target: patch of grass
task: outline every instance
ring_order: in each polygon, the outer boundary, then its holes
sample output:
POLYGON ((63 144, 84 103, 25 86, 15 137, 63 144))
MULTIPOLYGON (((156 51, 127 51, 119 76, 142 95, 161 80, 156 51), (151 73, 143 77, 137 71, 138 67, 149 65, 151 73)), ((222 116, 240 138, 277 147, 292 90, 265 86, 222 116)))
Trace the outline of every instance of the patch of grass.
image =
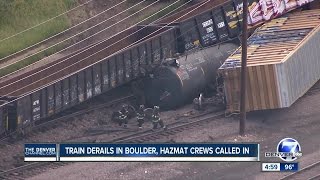
MULTIPOLYGON (((75 6, 77 0, 0 0, 0 41, 4 39, 49 19, 58 15, 62 13, 75 6)), ((66 15, 65 15, 51 21, 37 27, 33 29, 16 36, 3 41, 0 44, 0 59, 36 43, 64 30, 70 26, 70 22, 66 15)))
POLYGON ((37 54, 17 63, 11 65, 3 69, 1 69, 0 73, 0 77, 2 77, 8 74, 20 69, 33 63, 39 61, 39 60, 49 56, 60 50, 64 48, 63 44, 52 47, 47 50, 37 54))

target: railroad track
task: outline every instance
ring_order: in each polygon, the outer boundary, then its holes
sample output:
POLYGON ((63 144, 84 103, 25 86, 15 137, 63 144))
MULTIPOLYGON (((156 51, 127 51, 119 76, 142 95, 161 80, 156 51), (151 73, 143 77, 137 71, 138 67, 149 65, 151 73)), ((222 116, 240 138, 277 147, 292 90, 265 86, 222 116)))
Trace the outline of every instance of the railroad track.
MULTIPOLYGON (((91 107, 78 111, 72 113, 67 115, 56 118, 46 121, 40 121, 38 122, 40 123, 35 126, 29 128, 28 131, 33 131, 30 133, 28 133, 28 135, 39 132, 40 131, 44 131, 49 129, 55 126, 57 122, 63 122, 72 118, 78 117, 78 116, 86 114, 96 110, 99 110, 113 105, 119 103, 127 101, 134 99, 134 97, 133 95, 129 95, 111 101, 109 102, 98 105, 91 107)), ((7 141, 12 141, 12 137, 13 137, 16 135, 18 135, 19 131, 15 131, 7 135, 0 139, 0 144, 2 144, 6 142, 7 141)))
POLYGON ((320 180, 320 161, 318 161, 305 167, 296 172, 290 174, 280 179, 281 180, 298 180, 302 179, 309 180, 320 180))
MULTIPOLYGON (((220 119, 224 117, 225 113, 221 111, 217 111, 216 113, 211 114, 205 113, 198 116, 193 116, 195 117, 188 118, 188 121, 181 121, 172 123, 167 125, 167 130, 159 130, 155 131, 149 130, 142 132, 136 132, 138 133, 128 135, 113 139, 114 140, 108 141, 111 143, 120 143, 124 142, 131 143, 140 143, 153 141, 174 135, 180 132, 196 128, 196 127, 205 126, 208 122, 220 119)), ((15 168, 6 171, 0 172, 0 179, 25 179, 26 177, 30 177, 39 173, 39 172, 43 172, 47 170, 56 168, 73 163, 71 162, 66 163, 62 162, 35 162, 15 168)))

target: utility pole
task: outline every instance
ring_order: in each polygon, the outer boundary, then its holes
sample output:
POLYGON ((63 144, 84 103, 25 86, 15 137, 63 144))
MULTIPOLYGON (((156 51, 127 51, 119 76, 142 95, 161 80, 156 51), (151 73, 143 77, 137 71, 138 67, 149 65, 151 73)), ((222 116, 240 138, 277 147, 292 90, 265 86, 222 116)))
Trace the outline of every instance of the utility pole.
POLYGON ((241 69, 241 81, 240 100, 240 116, 239 133, 242 137, 245 133, 246 115, 246 78, 247 72, 246 74, 247 66, 247 46, 248 26, 248 0, 243 0, 243 23, 242 38, 242 42, 241 69))

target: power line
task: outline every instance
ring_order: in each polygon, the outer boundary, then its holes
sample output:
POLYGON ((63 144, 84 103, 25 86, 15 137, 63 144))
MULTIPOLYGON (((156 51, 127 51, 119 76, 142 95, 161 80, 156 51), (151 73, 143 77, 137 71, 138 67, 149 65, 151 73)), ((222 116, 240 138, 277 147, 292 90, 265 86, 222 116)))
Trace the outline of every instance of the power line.
MULTIPOLYGON (((33 93, 45 87, 47 87, 63 79, 79 72, 90 66, 86 66, 88 67, 85 67, 76 71, 76 72, 71 73, 66 76, 60 78, 56 80, 35 89, 26 93, 19 97, 11 101, 5 103, 1 105, 0 106, 1 107, 5 105, 20 99, 33 93)), ((207 1, 194 9, 190 11, 164 26, 163 26, 159 29, 143 38, 144 39, 146 39, 153 35, 153 34, 162 30, 162 29, 167 27, 171 25, 170 24, 174 23, 185 16, 199 8, 207 3, 212 0, 207 0, 207 1)), ((112 54, 90 65, 91 66, 92 66, 114 55, 127 49, 128 48, 130 48, 131 44, 112 54)), ((107 47, 106 47, 98 52, 106 49, 115 44, 121 41, 122 40, 120 40, 116 42, 107 47)), ((80 62, 92 56, 93 55, 91 55, 87 57, 82 59, 79 61, 77 62, 80 62)), ((73 65, 71 65, 69 66, 64 68, 58 71, 59 72, 71 66, 73 65)), ((155 15, 155 14, 141 21, 142 22, 151 17, 155 15)), ((191 0, 188 1, 188 2, 184 4, 184 5, 190 2, 191 0)), ((138 42, 142 39, 135 41, 138 42)), ((43 78, 39 80, 38 81, 45 79, 43 78)), ((9 95, 8 93, 7 95, 3 95, 5 96, 9 95)), ((97 51, 95 54, 98 53, 97 51)), ((122 41, 124 39, 123 37, 122 41)), ((129 35, 130 36, 133 34, 129 35)), ((45 77, 46 78, 49 76, 45 77)), ((43 70, 45 70, 44 68, 43 70)))
POLYGON ((86 2, 75 7, 56 16, 46 20, 38 24, 24 30, 13 35, 8 37, 1 40, 0 41, 1 42, 11 38, 17 36, 21 34, 37 27, 44 24, 57 18, 70 12, 83 6, 88 4, 89 3, 93 1, 94 0, 90 0, 86 2))
MULTIPOLYGON (((80 25, 94 18, 99 16, 104 13, 110 10, 127 1, 128 0, 125 0, 121 2, 101 12, 90 18, 67 29, 50 37, 43 40, 37 43, 27 47, 14 53, 0 59, 0 63, 3 60, 13 56, 24 51, 36 46, 40 44, 58 36, 80 25)), ((11 65, 15 63, 17 62, 15 62, 5 66, 6 67, 11 65)), ((61 43, 61 40, 60 42, 53 45, 54 46, 61 43)), ((48 49, 48 48, 41 51, 40 52, 41 52, 48 49)), ((85 32, 86 31, 81 31, 80 34, 83 32, 85 32)), ((31 56, 27 56, 27 57, 23 59, 25 59, 31 56)), ((37 53, 31 55, 34 55, 39 53, 39 52, 37 53)), ((78 36, 79 34, 79 33, 77 34, 78 36)), ((88 30, 90 29, 85 29, 88 30)), ((0 67, 3 68, 5 67, 0 67)), ((50 47, 52 47, 51 45, 50 47)))
MULTIPOLYGON (((122 20, 115 23, 110 26, 109 26, 94 34, 78 42, 53 54, 49 56, 44 58, 39 61, 24 67, 25 68, 21 68, 24 69, 42 61, 54 55, 70 48, 92 37, 112 27, 117 24, 118 24, 127 19, 135 15, 159 2, 161 0, 157 0, 149 5, 130 15, 125 18, 122 19, 122 20)), ((17 70, 0 78, 1 79, 2 79, 10 75, 15 73, 20 70, 17 70)), ((111 19, 119 14, 120 14, 126 11, 131 8, 127 9, 107 19, 111 19)), ((15 63, 11 63, 11 64, 1 67, 0 68, 1 69, 9 66, 15 63)), ((34 54, 19 60, 20 61, 21 61, 25 59, 34 55, 34 54)), ((51 46, 47 48, 43 50, 41 51, 43 51, 47 49, 53 47, 51 46)), ((140 3, 147 1, 145 0, 140 3)), ((98 45, 97 43, 95 46, 98 45)), ((130 7, 132 8, 134 7, 130 7)), ((36 52, 35 54, 37 54, 36 52)))

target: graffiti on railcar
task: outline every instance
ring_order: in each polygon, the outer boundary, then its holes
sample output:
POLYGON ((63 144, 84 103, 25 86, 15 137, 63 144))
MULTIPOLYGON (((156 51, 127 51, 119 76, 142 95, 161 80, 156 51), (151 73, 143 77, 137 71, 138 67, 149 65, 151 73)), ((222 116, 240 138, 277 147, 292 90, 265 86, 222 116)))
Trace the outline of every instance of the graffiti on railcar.
POLYGON ((40 100, 35 100, 34 102, 33 100, 32 106, 33 120, 35 121, 39 120, 41 116, 40 115, 40 100))
POLYGON ((238 20, 239 22, 241 28, 243 24, 243 1, 241 0, 234 0, 234 2, 236 13, 238 17, 238 20))
POLYGON ((41 117, 41 113, 40 98, 40 91, 35 93, 32 96, 32 120, 35 121, 39 120, 41 117))
POLYGON ((98 65, 93 66, 93 70, 94 80, 93 85, 94 83, 94 94, 97 95, 101 93, 101 71, 100 66, 101 68, 100 64, 96 64, 98 65))
POLYGON ((284 0, 285 2, 285 7, 287 11, 290 10, 295 9, 298 5, 297 1, 295 0, 284 0))
POLYGON ((293 0, 256 0, 249 4, 249 15, 250 20, 248 23, 252 25, 253 24, 263 21, 266 21, 279 16, 283 14, 288 11, 295 9, 296 7, 304 5, 313 1, 307 0, 297 0, 299 1, 293 0))
POLYGON ((263 20, 262 12, 259 2, 251 2, 253 3, 249 3, 248 7, 249 13, 248 11, 248 16, 249 16, 251 20, 249 24, 254 24, 263 20))
POLYGON ((228 26, 229 32, 229 36, 232 38, 237 36, 239 32, 238 21, 236 9, 234 7, 232 3, 230 4, 226 4, 228 5, 223 6, 224 13, 226 20, 226 22, 228 26))
POLYGON ((101 93, 101 87, 100 78, 99 74, 95 74, 94 83, 94 87, 95 95, 97 95, 101 93))

